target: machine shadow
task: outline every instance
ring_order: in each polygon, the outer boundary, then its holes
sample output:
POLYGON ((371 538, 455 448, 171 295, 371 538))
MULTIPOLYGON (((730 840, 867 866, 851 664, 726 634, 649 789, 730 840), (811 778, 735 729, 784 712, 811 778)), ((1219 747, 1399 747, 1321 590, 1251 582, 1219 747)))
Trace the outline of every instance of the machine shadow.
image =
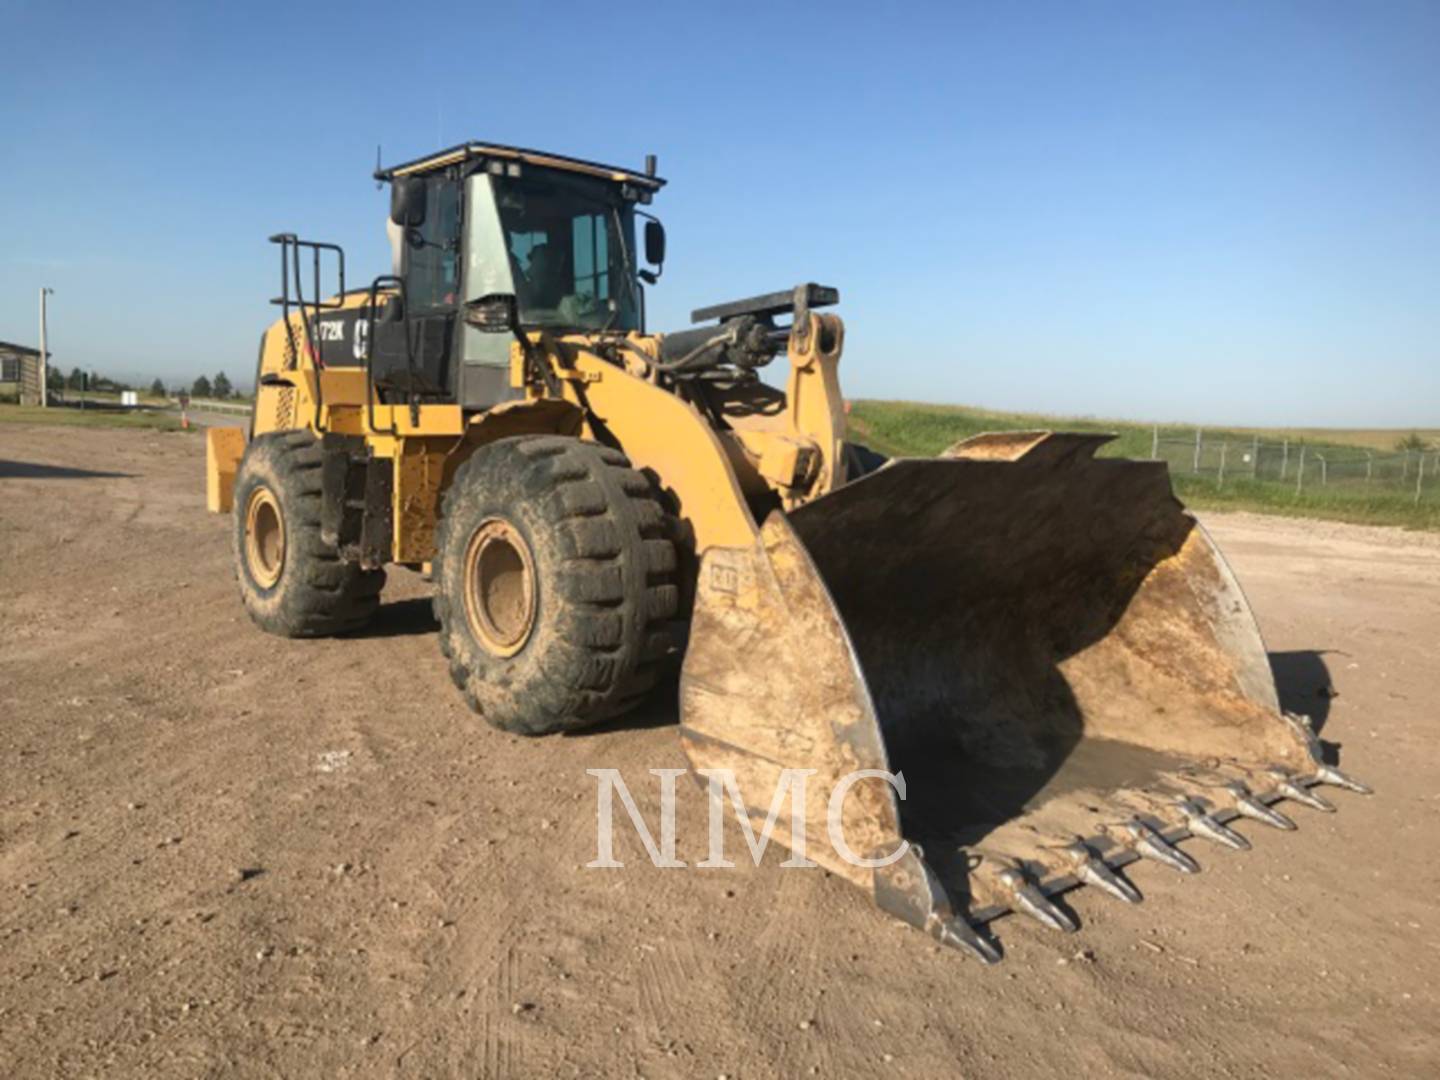
POLYGON ((411 636, 437 633, 441 627, 434 616, 431 597, 419 597, 383 603, 370 623, 346 636, 362 639, 411 636))
POLYGON ((90 478, 131 478, 134 474, 118 472, 85 469, 0 459, 0 479, 67 479, 90 478))
POLYGON ((648 693, 640 704, 632 710, 621 715, 584 728, 565 733, 566 738, 583 738, 629 730, 643 730, 674 725, 679 722, 679 684, 678 673, 672 673, 659 681, 648 693))
POLYGON ((1299 650, 1284 652, 1269 652, 1269 660, 1276 684, 1282 709, 1289 712, 1310 716, 1315 730, 1319 732, 1328 720, 1331 700, 1336 695, 1323 651, 1299 650))
MULTIPOLYGON (((1326 725, 1331 709, 1331 700, 1338 695, 1334 689, 1324 651, 1299 650, 1287 652, 1270 652, 1269 657, 1282 709, 1288 712, 1309 716, 1317 736, 1326 725)), ((1320 743, 1322 756, 1326 764, 1339 765, 1341 744, 1321 738, 1320 743)))

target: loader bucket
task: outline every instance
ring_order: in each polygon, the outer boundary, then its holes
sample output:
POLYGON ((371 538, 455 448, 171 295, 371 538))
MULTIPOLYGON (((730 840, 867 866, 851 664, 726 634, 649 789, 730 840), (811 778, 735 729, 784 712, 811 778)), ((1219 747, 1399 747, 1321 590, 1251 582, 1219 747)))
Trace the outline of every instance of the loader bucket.
POLYGON ((690 643, 682 675, 681 741, 695 769, 732 769, 753 822, 772 820, 772 836, 869 892, 884 909, 990 962, 1001 954, 980 925, 1015 910, 1058 929, 1075 929, 1073 915, 1052 897, 1086 882, 1133 903, 1140 895, 1118 868, 1142 856, 1192 871, 1197 864, 1176 842, 1197 835, 1227 846, 1249 846, 1227 823, 1241 816, 1278 827, 1294 827, 1272 804, 1282 798, 1322 805, 1311 784, 1352 782, 1322 762, 1307 720, 1282 712, 1259 630, 1235 579, 1204 530, 1173 496, 1164 463, 1094 458, 1107 436, 1041 433, 978 436, 935 459, 901 459, 789 513, 772 512, 751 548, 713 548, 702 559, 690 643), (771 804, 786 769, 807 769, 802 836, 771 804), (903 775, 903 794, 884 777, 850 775, 869 768, 903 775))

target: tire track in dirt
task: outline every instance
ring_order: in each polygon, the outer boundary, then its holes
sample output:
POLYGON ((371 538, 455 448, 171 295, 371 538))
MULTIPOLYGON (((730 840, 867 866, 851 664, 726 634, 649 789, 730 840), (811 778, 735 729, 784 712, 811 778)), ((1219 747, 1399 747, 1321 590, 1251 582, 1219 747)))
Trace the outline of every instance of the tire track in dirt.
MULTIPOLYGON (((752 938, 736 937, 752 950, 735 985, 740 994, 732 998, 743 1040, 737 1045, 741 1055, 737 1067, 743 1073, 753 1069, 773 1075, 797 1076, 803 1073, 799 1023, 812 1019, 813 1001, 796 1000, 797 989, 821 986, 816 948, 821 926, 820 920, 806 916, 798 920, 767 920, 763 929, 752 938)), ((751 912, 788 910, 804 911, 819 871, 787 870, 768 865, 747 877, 744 909, 751 912)))
POLYGON ((486 981, 487 1005, 482 1016, 483 1060, 482 1075, 493 1077, 511 1076, 514 1063, 512 1034, 510 1029, 515 1020, 505 1017, 516 1001, 515 988, 515 969, 516 957, 514 947, 507 944, 493 973, 486 981))

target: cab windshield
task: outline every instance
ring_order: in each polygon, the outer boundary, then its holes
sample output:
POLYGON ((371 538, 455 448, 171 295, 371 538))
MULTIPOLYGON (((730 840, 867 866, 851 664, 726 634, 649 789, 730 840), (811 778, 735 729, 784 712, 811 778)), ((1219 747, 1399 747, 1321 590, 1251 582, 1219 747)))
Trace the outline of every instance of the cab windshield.
POLYGON ((640 330, 633 252, 633 211, 611 184, 582 177, 529 173, 520 177, 495 178, 495 196, 522 325, 592 330, 640 330))

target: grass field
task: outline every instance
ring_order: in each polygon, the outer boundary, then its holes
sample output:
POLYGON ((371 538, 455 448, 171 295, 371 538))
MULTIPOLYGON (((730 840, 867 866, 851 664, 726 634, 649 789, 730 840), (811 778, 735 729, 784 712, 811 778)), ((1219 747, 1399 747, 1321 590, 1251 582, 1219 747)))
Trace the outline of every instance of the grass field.
POLYGON ((69 426, 129 428, 163 430, 180 430, 179 417, 173 413, 153 412, 147 409, 132 411, 113 408, 95 408, 61 407, 43 408, 0 403, 0 422, 30 423, 69 426))
MULTIPOLYGON (((1397 474, 1381 474, 1370 484, 1353 466, 1366 451, 1393 456, 1396 443, 1409 430, 1205 428, 1210 457, 1199 476, 1189 472, 1187 443, 1194 440, 1195 426, 1160 425, 1161 457, 1169 460, 1177 495, 1193 507, 1241 510, 1425 529, 1440 529, 1440 475, 1423 487, 1420 500, 1415 500, 1413 471, 1404 483, 1397 474), (1315 476, 1298 494, 1294 480, 1245 476, 1241 455, 1257 437, 1270 446, 1289 440, 1292 471, 1302 444, 1312 462, 1328 454, 1351 466, 1342 476, 1322 485, 1315 476), (1230 474, 1219 484, 1213 454, 1226 442, 1233 451, 1230 474)), ((1154 425, 1086 418, 1077 419, 915 403, 856 400, 849 417, 852 438, 891 456, 931 456, 961 439, 986 431, 1036 429, 1113 433, 1118 437, 1100 452, 1104 455, 1143 459, 1151 457, 1154 425)), ((1440 445, 1440 428, 1416 431, 1432 446, 1440 445)))
MULTIPOLYGON (((1417 502, 1413 472, 1404 482, 1395 471, 1394 444, 1409 431, 1376 429, 1362 430, 1218 428, 1205 430, 1208 457, 1198 475, 1190 467, 1194 427, 1161 425, 1161 457, 1168 460, 1177 495, 1196 508, 1248 510, 1273 514, 1440 530, 1440 466, 1427 479, 1417 502), (1334 455, 1330 483, 1319 483, 1312 466, 1304 490, 1297 492, 1292 470, 1289 480, 1279 481, 1272 461, 1266 473, 1252 477, 1241 455, 1259 437, 1271 452, 1284 439, 1292 444, 1290 470, 1302 444, 1313 461, 1324 455, 1334 455), (1359 481, 1353 463, 1368 449, 1390 458, 1389 474, 1379 469, 1374 483, 1359 481), (1222 443, 1234 448, 1230 471, 1220 483, 1214 454, 1222 443), (1348 473, 1338 467, 1342 458, 1350 465, 1348 473)), ((999 412, 966 407, 862 400, 854 401, 849 420, 852 438, 890 456, 931 456, 962 439, 984 431, 1038 429, 1113 433, 1118 437, 1100 452, 1104 455, 1143 459, 1151 457, 1154 426, 1128 422, 999 412)), ((175 412, 105 408, 39 408, 0 403, 0 422, 170 430, 180 429, 175 412)), ((1440 429, 1416 432, 1433 446, 1440 446, 1440 429)), ((1437 462, 1436 454, 1426 454, 1426 462, 1437 462)))

